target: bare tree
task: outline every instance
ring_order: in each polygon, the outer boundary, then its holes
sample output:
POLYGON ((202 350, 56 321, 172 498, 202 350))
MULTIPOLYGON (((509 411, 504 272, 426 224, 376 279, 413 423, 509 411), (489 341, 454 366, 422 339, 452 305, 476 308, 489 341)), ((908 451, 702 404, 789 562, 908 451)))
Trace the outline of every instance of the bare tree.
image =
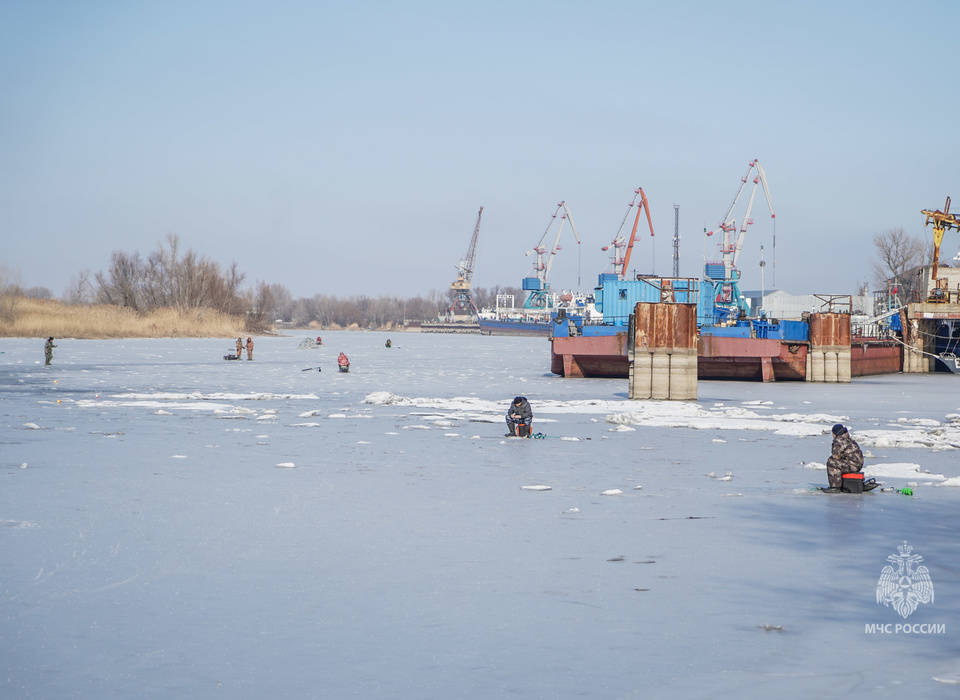
POLYGON ((5 266, 0 266, 0 319, 7 321, 12 321, 16 318, 19 299, 22 295, 19 272, 10 270, 5 266))
POLYGON ((132 255, 116 250, 111 256, 111 265, 107 273, 98 272, 95 277, 97 283, 96 300, 100 303, 110 304, 127 307, 137 311, 141 309, 142 301, 139 286, 142 280, 142 263, 138 253, 132 255))
POLYGON ((95 291, 90 281, 90 272, 85 270, 72 277, 70 282, 63 295, 64 301, 68 304, 74 305, 90 303, 95 299, 95 291))
POLYGON ((873 265, 875 278, 878 283, 885 283, 889 280, 904 282, 908 271, 921 265, 925 257, 925 250, 926 246, 923 240, 906 234, 902 228, 896 228, 875 235, 873 241, 877 258, 873 265))

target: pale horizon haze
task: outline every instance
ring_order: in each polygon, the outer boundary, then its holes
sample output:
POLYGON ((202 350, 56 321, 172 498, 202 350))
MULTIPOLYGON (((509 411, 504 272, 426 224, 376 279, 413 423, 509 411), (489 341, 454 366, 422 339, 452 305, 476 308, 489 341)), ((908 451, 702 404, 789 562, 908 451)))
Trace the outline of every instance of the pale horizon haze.
MULTIPOLYGON (((567 231, 550 280, 555 288, 590 288, 609 264, 601 248, 612 240, 637 185, 648 195, 656 231, 652 245, 644 225, 633 253, 635 270, 671 275, 675 203, 680 206, 680 274, 699 276, 704 256, 715 260, 717 239, 702 235, 720 222, 751 159, 758 157, 767 174, 776 215, 776 266, 774 274, 771 219, 759 192, 740 264, 745 289, 760 289, 760 244, 767 260, 764 286, 799 293, 851 293, 858 282, 872 281, 873 235, 897 227, 930 241, 920 209, 941 207, 949 194, 960 204, 957 53, 951 33, 960 23, 960 5, 946 2, 679 3, 201 2, 26 2, 0 1, 0 230, 3 264, 25 286, 44 286, 61 296, 77 272, 104 270, 114 250, 147 254, 169 235, 224 266, 236 261, 248 280, 284 284, 294 296, 419 295, 448 288, 470 239, 479 206, 484 207, 473 286, 514 285, 531 272, 532 258, 522 255, 538 241, 558 201, 567 201, 582 241, 580 252, 567 231)), ((940 258, 947 263, 958 251, 960 236, 948 231, 940 258)))

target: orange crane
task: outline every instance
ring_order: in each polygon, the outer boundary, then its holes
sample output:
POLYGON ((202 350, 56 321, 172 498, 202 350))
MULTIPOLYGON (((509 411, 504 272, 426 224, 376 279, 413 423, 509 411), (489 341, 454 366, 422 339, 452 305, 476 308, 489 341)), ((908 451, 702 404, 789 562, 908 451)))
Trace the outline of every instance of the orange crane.
POLYGON ((476 253, 480 225, 483 209, 482 205, 479 209, 475 226, 466 255, 456 264, 457 278, 450 286, 453 298, 452 303, 448 310, 448 315, 455 320, 469 320, 477 316, 478 311, 471 294, 471 283, 476 253))
POLYGON ((651 237, 654 236, 649 204, 642 186, 634 189, 634 197, 632 202, 628 204, 626 212, 617 234, 611 244, 602 248, 603 251, 614 250, 611 260, 613 266, 613 270, 621 280, 626 278, 633 246, 635 241, 639 223, 641 211, 645 212, 651 237), (632 207, 637 208, 630 236, 628 241, 624 240, 622 233, 632 207), (619 252, 622 248, 626 249, 624 253, 619 252))

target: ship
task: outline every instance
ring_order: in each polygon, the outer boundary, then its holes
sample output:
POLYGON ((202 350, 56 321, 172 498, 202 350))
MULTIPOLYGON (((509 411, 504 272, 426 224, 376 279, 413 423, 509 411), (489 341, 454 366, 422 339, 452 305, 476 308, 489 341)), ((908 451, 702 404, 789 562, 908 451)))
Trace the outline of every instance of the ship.
MULTIPOLYGON (((888 334, 899 329, 899 318, 894 307, 880 317, 887 323, 887 333, 870 336, 851 334, 849 324, 832 329, 812 328, 807 320, 782 320, 761 316, 749 318, 742 314, 730 316, 722 279, 673 278, 641 276, 634 280, 622 280, 617 274, 606 273, 599 275, 595 305, 601 316, 601 322, 590 322, 578 316, 559 313, 555 316, 551 338, 551 372, 566 377, 629 377, 630 318, 637 303, 674 303, 696 305, 697 331, 697 373, 699 379, 732 379, 768 381, 805 380, 812 371, 810 352, 812 337, 827 338, 825 344, 850 348, 851 374, 857 376, 897 372, 901 365, 901 343, 888 334)), ((823 295, 828 312, 836 312, 850 295, 823 295)))
MULTIPOLYGON (((575 316, 597 322, 601 317, 594 305, 592 296, 577 292, 565 291, 557 294, 549 293, 538 296, 540 307, 514 306, 515 296, 510 294, 497 294, 494 308, 482 309, 478 312, 477 322, 480 333, 487 335, 538 336, 545 337, 552 336, 558 313, 563 317, 575 316)), ((537 278, 527 278, 522 283, 531 287, 537 278)))

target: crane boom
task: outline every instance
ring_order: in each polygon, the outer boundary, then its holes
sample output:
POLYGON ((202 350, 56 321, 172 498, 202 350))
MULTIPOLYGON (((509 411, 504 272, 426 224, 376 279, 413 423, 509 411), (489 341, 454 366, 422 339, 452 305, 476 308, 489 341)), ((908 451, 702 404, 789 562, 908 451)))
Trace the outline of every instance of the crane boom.
POLYGON ((556 255, 560 251, 559 241, 562 233, 564 222, 569 220, 573 235, 578 245, 582 244, 581 243, 574 224, 571 213, 564 200, 559 203, 558 207, 563 209, 563 213, 560 217, 560 222, 555 235, 552 248, 550 250, 550 256, 547 260, 542 277, 542 283, 547 284, 551 268, 556 255))
POLYGON ((925 217, 925 226, 933 224, 934 240, 934 246, 931 270, 931 280, 936 282, 938 273, 940 248, 945 231, 951 229, 960 230, 960 216, 950 213, 951 199, 948 195, 943 210, 925 210, 921 212, 925 217))
MULTIPOLYGON (((747 229, 753 222, 750 216, 755 198, 758 185, 762 187, 772 220, 776 218, 765 172, 758 159, 753 159, 748 164, 748 169, 745 175, 741 177, 740 184, 732 201, 718 227, 723 234, 721 249, 725 274, 728 279, 734 276, 747 229), (738 229, 732 214, 755 167, 756 171, 752 181, 753 185, 746 212, 738 229), (737 231, 737 237, 735 242, 730 240, 732 231, 737 231)), ((713 235, 717 230, 707 232, 708 237, 713 235)))
POLYGON ((483 211, 482 205, 478 212, 476 223, 467 251, 463 259, 460 260, 456 268, 458 272, 458 277, 469 283, 471 282, 477 246, 479 230, 483 211))
POLYGON ((633 246, 635 241, 641 209, 645 212, 651 237, 654 237, 654 231, 648 201, 642 187, 638 187, 636 191, 639 194, 641 201, 637 211, 631 234, 624 257, 623 267, 620 273, 621 279, 625 279, 628 268, 633 246))
POLYGON ((466 254, 456 265, 457 279, 450 286, 452 302, 448 310, 448 316, 453 320, 462 320, 477 316, 477 308, 472 298, 471 283, 477 247, 480 224, 483 210, 482 205, 478 212, 477 219, 466 254))
MULTIPOLYGON (((751 216, 757 193, 758 187, 762 187, 771 218, 774 222, 774 276, 776 243, 775 232, 775 213, 765 172, 758 159, 749 161, 746 174, 740 178, 740 182, 734 197, 719 224, 717 229, 705 233, 708 237, 719 231, 723 232, 720 247, 722 259, 722 266, 715 263, 707 263, 705 271, 706 275, 716 286, 715 312, 718 319, 743 314, 748 311, 748 305, 739 288, 740 272, 738 265, 748 227, 754 223, 751 216), (752 186, 745 213, 738 228, 734 212, 747 184, 752 178, 752 186)), ((761 272, 766 261, 761 260, 761 272)))
POLYGON ((626 278, 631 255, 639 224, 641 209, 646 215, 651 237, 655 236, 648 201, 642 187, 634 189, 634 198, 628 205, 623 219, 616 235, 611 244, 602 248, 605 252, 613 248, 614 252, 612 258, 614 272, 622 279, 626 278), (632 207, 637 207, 636 213, 629 240, 625 242, 622 233, 632 207), (622 248, 627 248, 622 257, 618 251, 622 248))
MULTIPOLYGON (((536 246, 532 249, 525 251, 525 255, 536 255, 536 260, 532 266, 536 275, 535 287, 523 286, 530 293, 524 303, 524 308, 531 309, 546 309, 551 308, 553 303, 548 280, 555 257, 561 249, 559 243, 565 222, 569 221, 573 235, 578 245, 581 244, 571 213, 564 201, 560 201, 557 205, 546 228, 536 246), (557 224, 556 231, 550 248, 545 247, 545 242, 551 230, 557 224)), ((525 278, 524 285, 528 284, 525 278)))

